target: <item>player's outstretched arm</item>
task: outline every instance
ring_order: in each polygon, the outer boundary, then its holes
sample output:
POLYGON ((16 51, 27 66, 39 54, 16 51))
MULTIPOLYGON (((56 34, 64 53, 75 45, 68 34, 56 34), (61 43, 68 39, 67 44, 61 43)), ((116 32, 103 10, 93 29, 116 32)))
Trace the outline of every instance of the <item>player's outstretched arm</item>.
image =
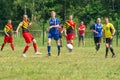
POLYGON ((36 17, 33 18, 33 19, 29 24, 30 27, 36 20, 36 17))
POLYGON ((16 34, 18 34, 18 32, 21 27, 23 23, 21 22, 18 26, 16 30, 16 34))

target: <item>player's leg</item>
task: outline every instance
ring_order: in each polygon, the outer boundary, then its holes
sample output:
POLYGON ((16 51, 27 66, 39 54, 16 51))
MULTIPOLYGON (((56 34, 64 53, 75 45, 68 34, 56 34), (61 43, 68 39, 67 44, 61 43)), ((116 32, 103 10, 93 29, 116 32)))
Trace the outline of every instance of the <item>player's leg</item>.
POLYGON ((97 51, 100 49, 101 37, 98 37, 97 47, 97 51))
POLYGON ((97 37, 94 37, 94 41, 96 52, 97 50, 97 37))
POLYGON ((116 57, 115 56, 115 53, 113 48, 112 45, 112 40, 110 38, 110 43, 109 43, 111 54, 112 52, 112 58, 116 57))
POLYGON ((14 46, 13 41, 12 43, 10 43, 11 48, 14 52, 14 46))
POLYGON ((48 38, 47 47, 48 52, 48 56, 51 56, 51 38, 48 38))
POLYGON ((109 38, 106 38, 106 51, 105 58, 109 57, 108 56, 109 48, 109 38))
POLYGON ((62 36, 61 32, 59 36, 60 40, 60 45, 62 48, 62 36))
POLYGON ((56 42, 56 43, 58 50, 58 57, 60 54, 60 50, 61 46, 60 45, 59 34, 55 34, 54 36, 53 34, 54 39, 56 42))
POLYGON ((13 38, 12 35, 9 39, 10 45, 12 50, 14 51, 14 46, 13 42, 13 38))
POLYGON ((80 45, 81 37, 79 33, 78 36, 78 48, 80 45))
POLYGON ((25 47, 22 55, 24 56, 22 57, 26 57, 26 53, 28 50, 30 46, 30 43, 26 43, 26 46, 25 47))
POLYGON ((4 42, 1 47, 1 51, 2 51, 6 43, 7 42, 4 42))
POLYGON ((60 54, 60 46, 61 48, 59 40, 56 40, 56 44, 58 49, 58 57, 60 54))
POLYGON ((33 46, 35 54, 36 54, 38 55, 43 53, 38 52, 38 49, 36 39, 33 39, 32 42, 33 42, 33 46))
POLYGON ((85 46, 84 35, 82 35, 82 42, 83 46, 85 46))

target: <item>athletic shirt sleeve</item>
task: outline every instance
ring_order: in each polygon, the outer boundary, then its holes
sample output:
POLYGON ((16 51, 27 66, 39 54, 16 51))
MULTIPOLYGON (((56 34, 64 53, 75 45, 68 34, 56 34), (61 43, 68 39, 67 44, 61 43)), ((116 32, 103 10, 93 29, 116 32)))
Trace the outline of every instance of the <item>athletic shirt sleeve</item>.
POLYGON ((20 24, 18 26, 22 27, 23 26, 23 22, 20 22, 20 24))
POLYGON ((95 23, 91 28, 91 30, 95 30, 95 23))

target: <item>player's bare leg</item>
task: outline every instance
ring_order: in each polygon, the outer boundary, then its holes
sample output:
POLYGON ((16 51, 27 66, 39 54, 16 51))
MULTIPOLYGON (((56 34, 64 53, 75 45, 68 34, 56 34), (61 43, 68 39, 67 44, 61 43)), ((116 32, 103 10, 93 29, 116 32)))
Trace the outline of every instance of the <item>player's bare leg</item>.
POLYGON ((11 48, 14 52, 14 44, 12 43, 10 43, 11 48))

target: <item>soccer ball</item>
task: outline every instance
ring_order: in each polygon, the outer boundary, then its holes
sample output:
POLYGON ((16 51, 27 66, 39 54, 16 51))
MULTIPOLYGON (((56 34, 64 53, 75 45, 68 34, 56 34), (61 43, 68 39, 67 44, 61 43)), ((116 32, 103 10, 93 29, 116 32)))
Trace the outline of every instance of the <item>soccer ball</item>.
POLYGON ((74 49, 73 48, 73 45, 71 44, 67 44, 66 47, 70 50, 74 49))

